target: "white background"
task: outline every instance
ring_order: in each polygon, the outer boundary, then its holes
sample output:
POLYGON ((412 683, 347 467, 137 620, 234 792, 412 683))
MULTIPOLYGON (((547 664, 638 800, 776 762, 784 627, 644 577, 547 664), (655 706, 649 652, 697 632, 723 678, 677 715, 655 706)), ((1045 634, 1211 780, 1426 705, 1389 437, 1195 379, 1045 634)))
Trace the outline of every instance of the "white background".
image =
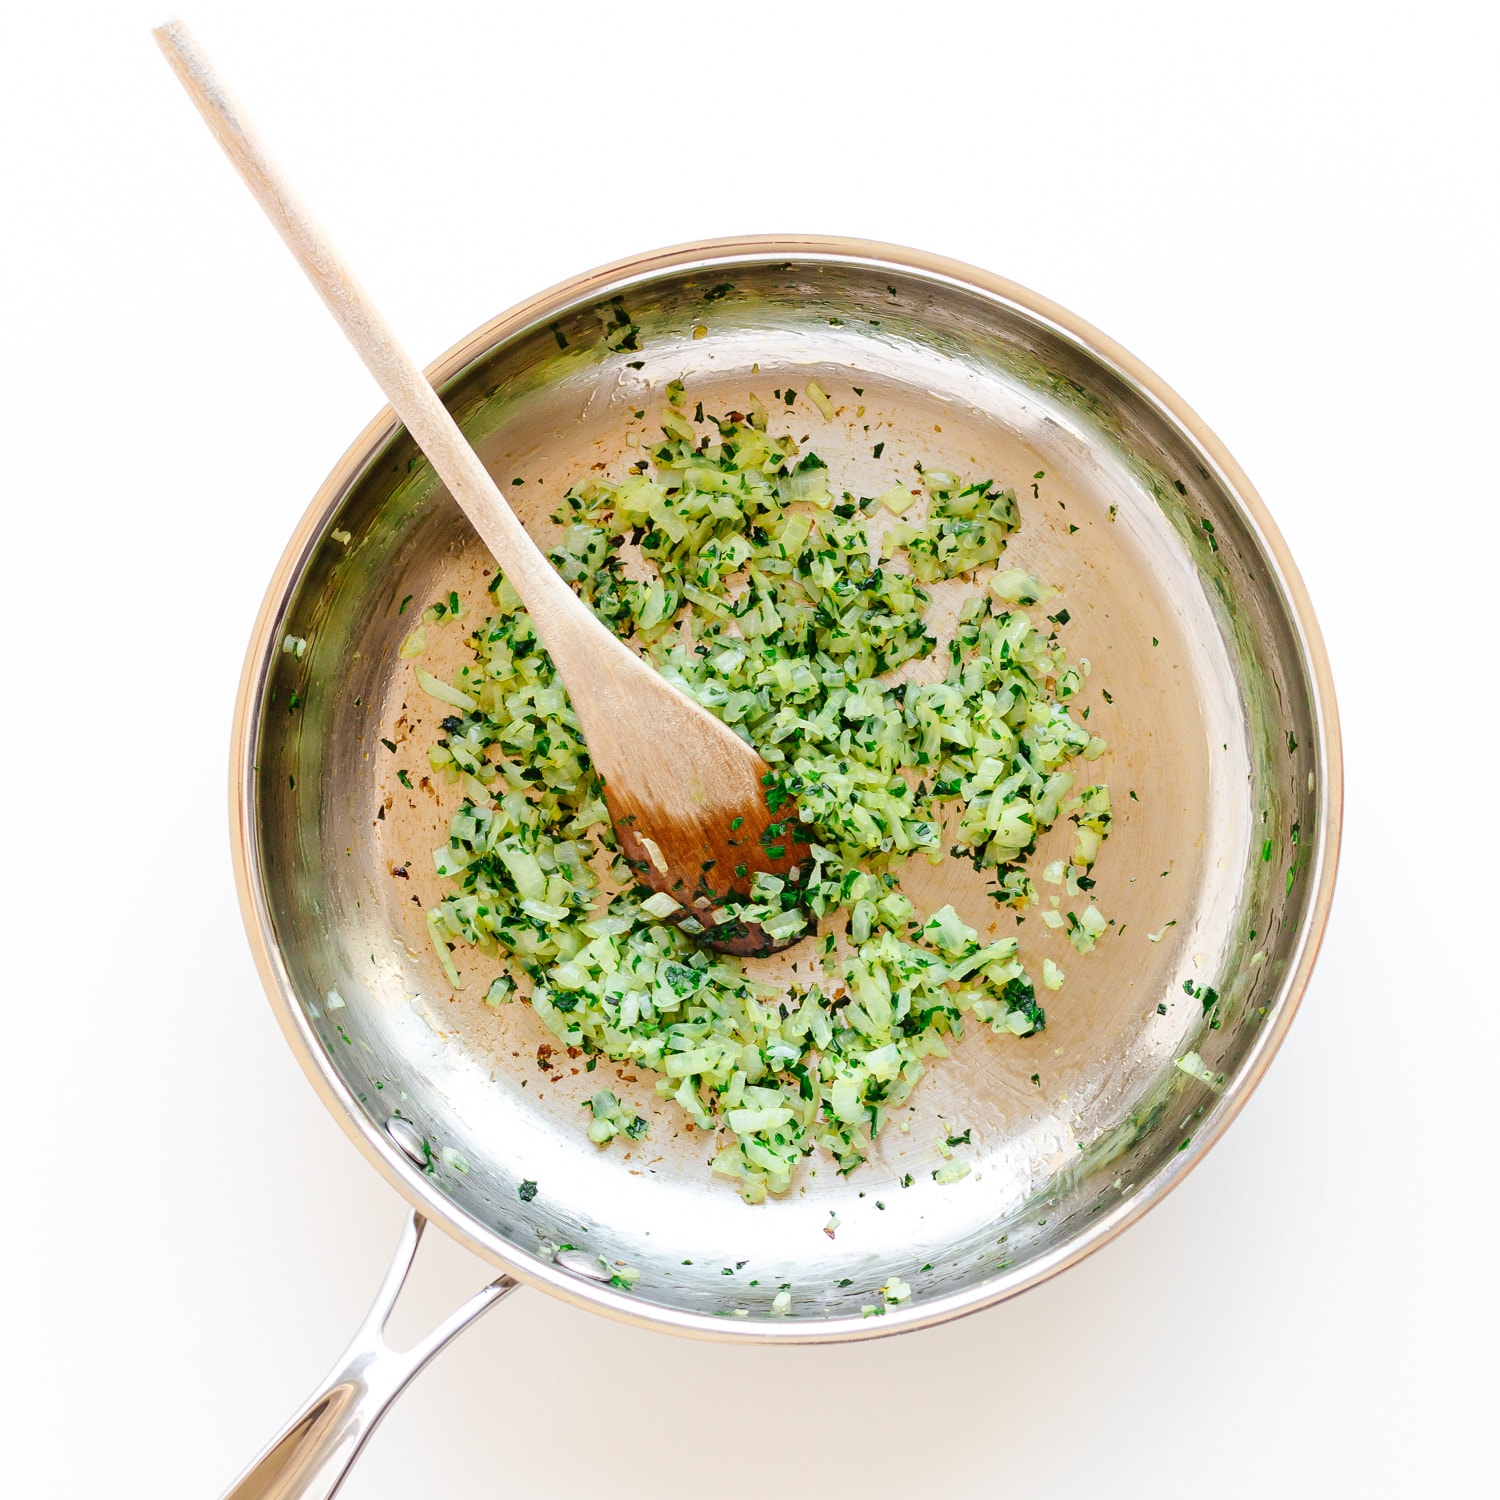
MULTIPOLYGON (((186 15, 420 361, 517 300, 580 269, 656 244, 764 230, 845 233, 914 244, 995 269, 1091 319, 1165 376, 1217 431, 1260 487, 1304 572, 1329 642, 1349 754, 1343 874, 1322 960, 1286 1048, 1237 1125, 1180 1192, 1097 1257, 1021 1300, 930 1333, 850 1347, 768 1351, 685 1344, 519 1294, 447 1351, 397 1406, 346 1487, 350 1500, 492 1496, 1188 1496, 1493 1494, 1496 971, 1494 959, 1496 139, 1492 58, 1478 3, 942 5, 228 4, 195 0, 186 15)), ((5 418, 3 856, 6 1221, 0 1240, 0 1489, 13 1496, 214 1496, 342 1347, 380 1276, 403 1210, 319 1105, 278 1034, 250 963, 233 893, 224 808, 230 713, 242 651, 266 581, 299 512, 380 401, 173 82, 149 38, 151 4, 19 5, 5 24, 0 346, 5 418)), ((419 1274, 418 1316, 436 1314, 485 1277, 478 1263, 443 1241, 419 1274)))

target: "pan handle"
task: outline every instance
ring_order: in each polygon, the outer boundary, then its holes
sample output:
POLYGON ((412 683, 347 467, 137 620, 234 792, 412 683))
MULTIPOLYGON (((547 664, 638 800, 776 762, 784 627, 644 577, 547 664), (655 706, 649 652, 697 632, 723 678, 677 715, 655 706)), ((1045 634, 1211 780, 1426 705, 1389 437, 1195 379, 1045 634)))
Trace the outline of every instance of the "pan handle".
POLYGON ((364 1444, 396 1397, 435 1354, 476 1318, 515 1289, 518 1282, 502 1274, 466 1302, 432 1332, 409 1350, 398 1352, 388 1346, 383 1332, 407 1277, 426 1225, 423 1216, 410 1210, 388 1273, 365 1319, 339 1361, 294 1416, 225 1493, 223 1500, 327 1500, 335 1494, 364 1444))

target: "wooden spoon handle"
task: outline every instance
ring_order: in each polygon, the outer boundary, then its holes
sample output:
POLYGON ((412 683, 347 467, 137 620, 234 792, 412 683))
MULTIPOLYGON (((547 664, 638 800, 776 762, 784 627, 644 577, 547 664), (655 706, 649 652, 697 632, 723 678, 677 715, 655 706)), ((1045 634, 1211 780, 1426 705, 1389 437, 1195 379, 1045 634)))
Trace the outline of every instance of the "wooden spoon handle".
POLYGON ((596 622, 529 537, 426 377, 401 347, 389 327, 269 157, 189 30, 179 21, 171 21, 152 33, 194 104, 424 454, 473 525, 529 609, 554 656, 563 637, 582 631, 607 653, 614 638, 596 622))

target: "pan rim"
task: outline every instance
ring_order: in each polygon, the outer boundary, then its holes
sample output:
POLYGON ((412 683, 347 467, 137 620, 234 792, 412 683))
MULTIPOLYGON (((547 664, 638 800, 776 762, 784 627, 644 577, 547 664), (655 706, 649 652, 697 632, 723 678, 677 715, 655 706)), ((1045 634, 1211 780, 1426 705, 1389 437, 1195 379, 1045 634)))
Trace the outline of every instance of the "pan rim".
POLYGON ((286 1040, 323 1103, 371 1164, 415 1209, 492 1266, 564 1300, 630 1324, 723 1343, 835 1343, 916 1330, 989 1307, 1040 1284, 1107 1244, 1168 1195, 1215 1145, 1258 1086, 1298 1010, 1325 934, 1337 872, 1343 812, 1343 768, 1339 719, 1328 656, 1306 587, 1276 524, 1249 479, 1208 426, 1165 382, 1101 331, 1044 297, 998 275, 947 257, 891 244, 837 236, 771 235, 711 239, 647 251, 570 277, 489 320, 429 365, 425 373, 439 388, 500 343, 604 292, 669 271, 788 259, 894 269, 959 286, 1016 308, 1077 345, 1147 400, 1187 439, 1233 499, 1270 567, 1270 583, 1281 595, 1311 691, 1317 746, 1316 774, 1325 809, 1308 872, 1313 891, 1296 949, 1268 1018, 1219 1103, 1200 1123, 1189 1148, 1178 1153, 1132 1194, 1051 1251, 988 1282, 872 1317, 740 1321, 658 1305, 580 1278, 535 1257, 524 1256, 436 1190, 362 1110, 325 1057, 298 1002, 276 941, 264 897, 255 836, 256 791, 255 752, 262 702, 287 601, 333 511, 401 426, 388 406, 381 410, 346 450, 307 506, 271 577, 250 638, 236 698, 230 770, 231 847, 241 914, 263 987, 286 1040))

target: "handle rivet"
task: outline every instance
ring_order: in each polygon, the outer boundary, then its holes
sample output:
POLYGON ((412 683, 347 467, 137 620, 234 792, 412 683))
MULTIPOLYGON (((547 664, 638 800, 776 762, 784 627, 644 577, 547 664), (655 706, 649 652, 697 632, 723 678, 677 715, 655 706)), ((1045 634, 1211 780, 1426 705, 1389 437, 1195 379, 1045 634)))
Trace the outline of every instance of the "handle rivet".
POLYGON ((554 1257, 555 1264, 577 1275, 596 1281, 605 1282, 610 1279, 610 1274, 597 1258, 577 1249, 570 1249, 558 1251, 554 1257))
POLYGON ((425 1139, 411 1122, 401 1117, 394 1116, 386 1122, 385 1129, 390 1137, 406 1156, 419 1166, 425 1167, 429 1160, 429 1153, 425 1139))

